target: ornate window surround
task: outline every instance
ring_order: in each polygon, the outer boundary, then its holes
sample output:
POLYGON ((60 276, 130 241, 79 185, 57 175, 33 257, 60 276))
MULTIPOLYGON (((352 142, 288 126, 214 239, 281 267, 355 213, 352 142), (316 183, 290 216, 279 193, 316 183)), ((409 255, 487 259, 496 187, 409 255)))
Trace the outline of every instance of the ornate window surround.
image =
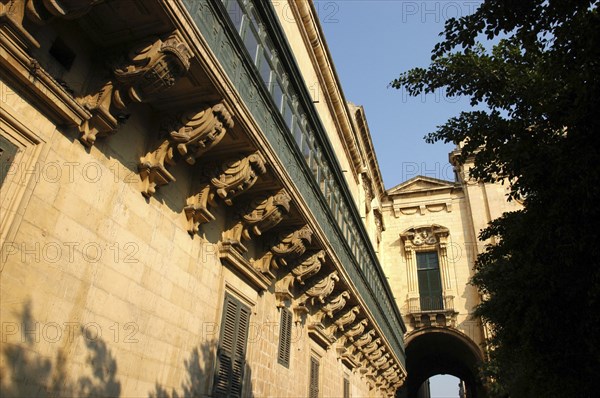
POLYGON ((437 317, 438 313, 445 316, 445 325, 453 325, 455 318, 455 313, 453 305, 454 294, 450 274, 451 276, 450 264, 448 260, 447 248, 449 235, 449 229, 436 224, 424 225, 410 228, 399 235, 403 243, 404 251, 407 267, 408 292, 407 297, 407 313, 413 316, 415 320, 416 327, 421 326, 421 317, 426 312, 430 312, 435 313, 434 322, 438 322, 437 317), (444 309, 436 311, 422 311, 420 306, 416 257, 416 252, 430 252, 432 251, 437 252, 439 261, 444 309))

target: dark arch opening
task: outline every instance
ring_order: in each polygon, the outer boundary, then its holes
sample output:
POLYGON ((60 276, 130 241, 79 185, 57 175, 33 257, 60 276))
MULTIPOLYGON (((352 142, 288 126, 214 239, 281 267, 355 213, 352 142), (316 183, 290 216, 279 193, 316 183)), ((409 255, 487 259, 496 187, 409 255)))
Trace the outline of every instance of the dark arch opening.
POLYGON ((414 332, 407 336, 406 354, 407 362, 407 379, 405 385, 398 393, 398 397, 407 398, 417 397, 418 388, 430 377, 440 374, 449 374, 462 380, 465 384, 467 398, 482 398, 486 397, 482 382, 478 376, 480 365, 483 359, 481 351, 469 338, 459 332, 448 328, 428 327, 414 332))

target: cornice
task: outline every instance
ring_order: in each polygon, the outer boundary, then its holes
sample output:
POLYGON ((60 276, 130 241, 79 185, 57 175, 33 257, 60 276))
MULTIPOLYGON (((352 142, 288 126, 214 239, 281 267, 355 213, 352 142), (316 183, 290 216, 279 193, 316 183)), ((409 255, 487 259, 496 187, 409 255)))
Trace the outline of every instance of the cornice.
POLYGON ((335 117, 335 121, 338 126, 337 130, 353 169, 353 175, 356 181, 365 163, 360 151, 357 134, 353 127, 351 114, 344 95, 320 24, 314 4, 310 1, 290 1, 289 5, 297 20, 302 23, 298 25, 312 60, 316 67, 321 85, 325 90, 325 95, 327 103, 335 117))

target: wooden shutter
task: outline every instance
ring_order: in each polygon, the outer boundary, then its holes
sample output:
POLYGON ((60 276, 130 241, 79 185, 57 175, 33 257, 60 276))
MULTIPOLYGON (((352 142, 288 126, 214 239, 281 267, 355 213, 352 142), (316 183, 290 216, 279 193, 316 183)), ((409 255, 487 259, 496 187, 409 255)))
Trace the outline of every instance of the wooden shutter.
POLYGON ((419 292, 422 311, 443 309, 442 289, 438 258, 437 252, 417 252, 417 259, 418 278, 419 286, 419 292))
POLYGON ((0 135, 0 187, 9 171, 11 165, 18 151, 18 147, 8 140, 0 135))
POLYGON ((279 363, 287 367, 289 367, 290 360, 291 344, 292 314, 287 308, 281 308, 280 334, 279 338, 278 361, 279 363))
POLYGON ((310 366, 310 371, 309 394, 309 398, 318 398, 319 394, 319 367, 320 365, 318 359, 314 357, 311 357, 310 366))
POLYGON ((218 358, 217 369, 215 374, 214 395, 218 397, 240 397, 242 393, 245 362, 246 349, 250 315, 250 309, 238 300, 229 295, 226 295, 224 305, 221 326, 221 334, 218 352, 218 358))

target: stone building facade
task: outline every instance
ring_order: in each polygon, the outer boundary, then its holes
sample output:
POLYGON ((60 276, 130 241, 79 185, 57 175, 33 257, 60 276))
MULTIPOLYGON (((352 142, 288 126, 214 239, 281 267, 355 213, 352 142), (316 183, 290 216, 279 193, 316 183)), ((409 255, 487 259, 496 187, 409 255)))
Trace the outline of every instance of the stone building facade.
POLYGON ((0 133, 1 137, 0 238, 2 261, 0 291, 2 333, 0 386, 3 396, 213 396, 342 397, 391 396, 406 380, 404 341, 405 326, 378 258, 383 236, 383 187, 363 110, 345 101, 312 3, 303 1, 199 0, 1 0, 0 5, 0 133))
POLYGON ((382 236, 382 254, 381 261, 406 325, 407 360, 408 380, 402 391, 409 396, 416 396, 418 388, 430 377, 437 374, 450 374, 462 379, 466 397, 485 397, 484 384, 479 377, 479 367, 485 359, 487 331, 479 318, 473 316, 474 309, 481 301, 476 287, 469 284, 477 255, 483 251, 487 242, 478 241, 479 232, 491 221, 501 216, 503 212, 518 210, 521 204, 506 201, 507 187, 501 184, 481 183, 470 178, 468 172, 473 163, 461 165, 456 161, 459 148, 449 155, 456 174, 455 182, 423 176, 417 176, 388 190, 382 204, 385 231, 382 236))

